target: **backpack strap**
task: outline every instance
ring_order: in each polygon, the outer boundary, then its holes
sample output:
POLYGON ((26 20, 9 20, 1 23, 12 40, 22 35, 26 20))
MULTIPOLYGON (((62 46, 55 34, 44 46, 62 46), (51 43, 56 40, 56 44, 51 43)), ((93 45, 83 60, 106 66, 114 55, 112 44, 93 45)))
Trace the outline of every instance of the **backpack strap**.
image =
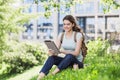
POLYGON ((60 42, 62 43, 64 35, 64 31, 61 36, 60 42))
MULTIPOLYGON (((77 42, 77 38, 76 40, 77 37, 76 34, 77 36, 77 32, 75 32, 74 35, 74 41, 77 42)), ((84 39, 83 37, 82 43, 82 45, 86 43, 84 43, 84 39)), ((81 35, 83 36, 83 34, 81 35)))
POLYGON ((74 41, 77 42, 76 38, 77 32, 74 32, 74 41))
MULTIPOLYGON (((74 41, 77 42, 77 41, 76 37, 78 32, 75 32, 74 35, 74 41)), ((84 42, 84 37, 82 42, 83 44, 84 42)), ((85 36, 82 34, 81 32, 82 36, 85 36)))
MULTIPOLYGON (((76 40, 77 37, 76 34, 77 36, 77 32, 75 32, 74 35, 74 41, 77 42, 77 38, 76 40)), ((83 53, 83 50, 82 52, 83 58, 82 62, 84 62, 85 56, 83 53)), ((84 44, 85 44, 83 40, 82 42, 82 47, 83 45, 84 44)), ((83 34, 82 35, 83 37, 83 34)), ((81 49, 82 51, 82 48, 81 49)))

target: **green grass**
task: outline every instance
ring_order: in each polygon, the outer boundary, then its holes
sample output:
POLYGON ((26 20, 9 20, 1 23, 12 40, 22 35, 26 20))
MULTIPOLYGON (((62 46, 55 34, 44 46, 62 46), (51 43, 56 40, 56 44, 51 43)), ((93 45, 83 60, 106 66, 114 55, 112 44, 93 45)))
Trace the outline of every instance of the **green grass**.
MULTIPOLYGON (((120 80, 120 56, 118 55, 107 55, 102 57, 96 56, 92 56, 88 55, 86 61, 84 62, 90 65, 84 67, 84 69, 80 69, 75 71, 72 69, 67 69, 53 76, 49 74, 43 79, 41 80, 102 80, 100 79, 105 80, 120 80)), ((32 78, 29 80, 35 80, 37 79, 37 75, 32 78)))
POLYGON ((32 68, 28 70, 27 70, 20 74, 19 73, 13 74, 15 73, 11 74, 1 75, 0 78, 0 80, 29 80, 36 75, 38 75, 39 71, 41 67, 42 66, 36 66, 32 68))
MULTIPOLYGON (((71 68, 66 69, 57 74, 53 76, 52 77, 51 73, 54 69, 56 67, 53 67, 49 74, 44 78, 41 80, 120 80, 120 55, 106 55, 101 57, 94 55, 88 55, 85 60, 85 64, 87 64, 87 66, 86 66, 82 69, 80 69, 76 70, 76 71, 71 68)), ((28 70, 27 70, 21 74, 11 74, 0 76, 0 80, 36 80, 40 69, 42 67, 40 66, 36 66, 32 68, 28 70)))

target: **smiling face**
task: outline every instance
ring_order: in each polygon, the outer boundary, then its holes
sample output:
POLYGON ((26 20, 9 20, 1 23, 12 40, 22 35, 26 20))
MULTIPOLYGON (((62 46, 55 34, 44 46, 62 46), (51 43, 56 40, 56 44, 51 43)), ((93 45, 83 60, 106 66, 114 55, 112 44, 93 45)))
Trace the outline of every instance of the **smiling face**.
POLYGON ((69 32, 73 30, 72 29, 74 25, 73 23, 72 23, 68 20, 64 20, 63 23, 63 30, 64 28, 65 32, 69 32))

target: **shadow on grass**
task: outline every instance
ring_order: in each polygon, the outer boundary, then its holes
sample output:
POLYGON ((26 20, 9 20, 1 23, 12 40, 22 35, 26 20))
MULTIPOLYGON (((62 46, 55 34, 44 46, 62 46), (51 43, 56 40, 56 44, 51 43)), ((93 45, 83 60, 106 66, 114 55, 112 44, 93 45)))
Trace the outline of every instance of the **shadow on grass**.
MULTIPOLYGON (((16 76, 16 74, 18 74, 18 73, 14 73, 14 74, 2 74, 2 75, 0 75, 0 80, 6 80, 9 79, 9 78, 14 77, 16 76)), ((19 74, 20 74, 20 73, 19 74)))

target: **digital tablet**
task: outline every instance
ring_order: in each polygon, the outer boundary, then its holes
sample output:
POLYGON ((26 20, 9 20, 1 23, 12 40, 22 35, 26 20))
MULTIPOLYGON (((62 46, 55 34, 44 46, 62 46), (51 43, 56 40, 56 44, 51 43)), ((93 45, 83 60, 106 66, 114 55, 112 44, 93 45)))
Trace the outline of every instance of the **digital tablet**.
POLYGON ((46 40, 44 41, 48 48, 49 49, 50 49, 54 50, 54 54, 59 54, 60 52, 56 45, 55 45, 54 41, 48 40, 46 40))

